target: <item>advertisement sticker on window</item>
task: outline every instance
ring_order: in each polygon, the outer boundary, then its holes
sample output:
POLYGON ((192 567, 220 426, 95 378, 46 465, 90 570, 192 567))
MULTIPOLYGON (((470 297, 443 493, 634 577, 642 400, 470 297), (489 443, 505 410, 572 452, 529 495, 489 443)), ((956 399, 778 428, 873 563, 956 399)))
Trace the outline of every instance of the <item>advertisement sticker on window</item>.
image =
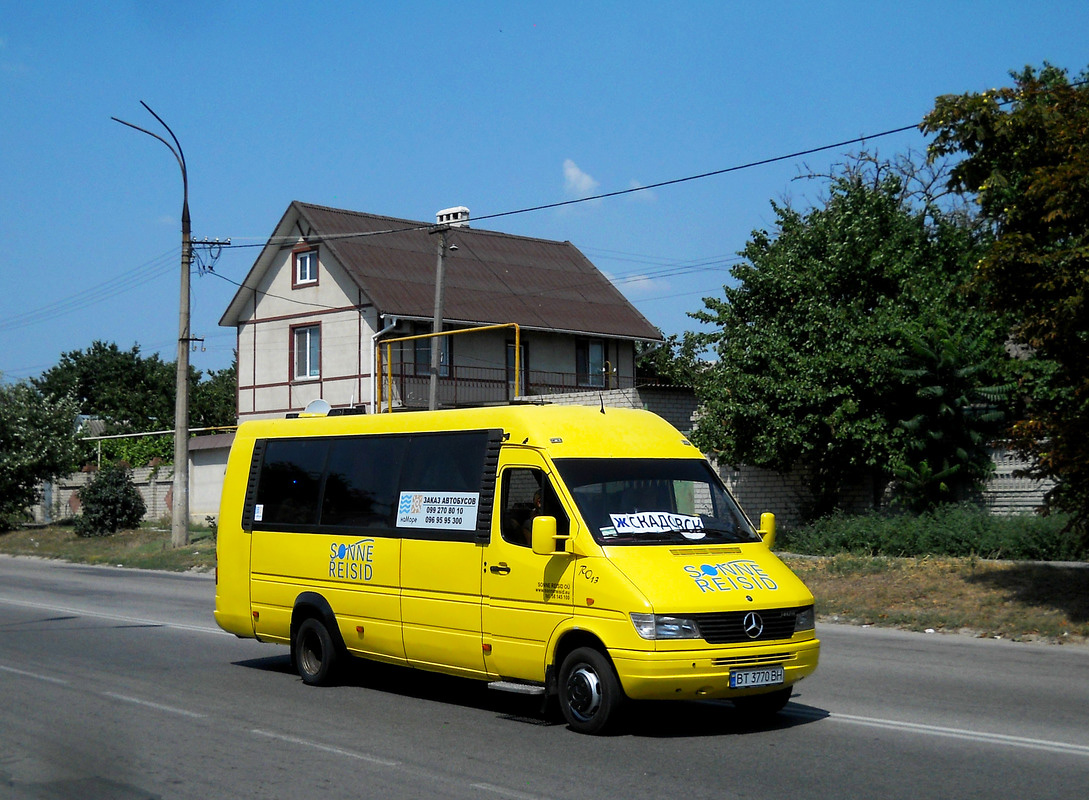
POLYGON ((477 517, 480 494, 473 492, 401 492, 398 508, 397 527, 468 531, 475 531, 477 524, 477 517))

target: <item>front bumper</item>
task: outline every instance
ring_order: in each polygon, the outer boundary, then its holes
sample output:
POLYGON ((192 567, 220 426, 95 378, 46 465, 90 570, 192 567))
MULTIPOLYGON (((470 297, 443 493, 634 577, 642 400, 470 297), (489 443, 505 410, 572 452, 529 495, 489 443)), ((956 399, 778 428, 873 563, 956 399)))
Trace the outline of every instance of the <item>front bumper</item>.
POLYGON ((613 650, 609 652, 624 690, 629 698, 643 700, 692 699, 721 699, 766 693, 794 684, 814 672, 818 663, 820 643, 816 637, 757 646, 749 645, 693 650, 647 651, 613 650), (786 681, 781 685, 734 690, 730 688, 730 674, 732 670, 783 665, 786 681))

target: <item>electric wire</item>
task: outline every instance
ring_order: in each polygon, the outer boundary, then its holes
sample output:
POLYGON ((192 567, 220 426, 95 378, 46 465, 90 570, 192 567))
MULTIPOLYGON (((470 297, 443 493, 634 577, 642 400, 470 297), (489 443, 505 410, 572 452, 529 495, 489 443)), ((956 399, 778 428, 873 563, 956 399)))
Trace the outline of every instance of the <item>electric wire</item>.
POLYGON ((179 248, 175 248, 137 267, 132 273, 124 273, 69 296, 29 311, 0 320, 0 331, 14 330, 49 321, 96 304, 102 300, 129 292, 138 287, 153 281, 175 269, 179 253, 179 248))

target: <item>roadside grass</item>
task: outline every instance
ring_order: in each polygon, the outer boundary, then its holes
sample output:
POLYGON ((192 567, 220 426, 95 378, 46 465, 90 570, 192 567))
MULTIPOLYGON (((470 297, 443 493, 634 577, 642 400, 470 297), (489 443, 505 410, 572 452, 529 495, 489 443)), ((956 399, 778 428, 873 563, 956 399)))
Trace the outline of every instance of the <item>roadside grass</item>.
MULTIPOLYGON (((891 557, 843 553, 827 556, 783 555, 784 560, 812 590, 817 599, 817 615, 821 621, 973 635, 1023 641, 1084 644, 1089 641, 1089 566, 1007 561, 992 561, 971 557, 891 557)), ((215 538, 210 528, 192 527, 190 545, 176 549, 170 545, 170 531, 150 526, 103 537, 79 538, 71 527, 57 526, 0 533, 0 554, 32 556, 92 564, 175 571, 209 571, 215 568, 215 538)))
POLYGON ((840 554, 820 557, 785 556, 784 560, 815 594, 818 619, 825 621, 891 627, 912 630, 969 634, 979 637, 1058 643, 1086 643, 1089 639, 1089 566, 983 560, 976 558, 929 557, 901 558, 840 554))
POLYGON ((79 537, 71 526, 52 526, 41 528, 29 528, 0 533, 0 553, 64 560, 70 562, 172 571, 212 571, 216 564, 215 541, 211 528, 191 527, 189 545, 182 548, 172 548, 170 531, 154 527, 142 527, 138 529, 122 531, 109 536, 79 537))

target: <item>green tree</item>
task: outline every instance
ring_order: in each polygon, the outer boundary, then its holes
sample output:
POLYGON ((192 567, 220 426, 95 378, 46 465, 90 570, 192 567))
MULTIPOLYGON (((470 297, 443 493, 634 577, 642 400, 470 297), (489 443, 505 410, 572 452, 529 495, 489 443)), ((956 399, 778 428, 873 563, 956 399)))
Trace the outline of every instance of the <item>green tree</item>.
POLYGON ((832 178, 826 202, 804 213, 774 204, 776 231, 755 231, 741 254, 746 260, 731 271, 737 285, 724 287, 724 298, 705 298, 705 309, 690 315, 714 330, 692 335, 698 344, 712 349, 716 361, 695 375, 702 411, 694 437, 699 445, 729 463, 761 466, 781 471, 802 467, 809 474, 814 516, 837 508, 843 489, 871 477, 876 499, 892 477, 894 466, 906 464, 911 443, 927 433, 900 423, 918 417, 910 372, 920 364, 913 362, 908 340, 925 316, 962 317, 967 330, 988 342, 992 351, 1000 352, 1002 338, 993 316, 979 314, 959 288, 969 274, 982 234, 965 215, 925 201, 917 208, 905 181, 914 180, 895 165, 862 160, 832 178))
MULTIPOLYGON (((123 351, 116 344, 95 341, 88 349, 63 353, 59 363, 32 381, 43 392, 74 397, 80 413, 108 422, 106 433, 113 434, 171 430, 174 426, 176 362, 163 362, 157 354, 142 356, 138 345, 123 351)), ((231 367, 204 374, 190 367, 190 427, 230 426, 236 423, 237 361, 231 367)), ((123 460, 134 466, 142 466, 155 457, 171 464, 173 458, 173 436, 104 440, 100 447, 105 460, 123 460)))
MULTIPOLYGON (((157 354, 147 357, 141 356, 139 344, 123 351, 114 343, 95 341, 88 349, 62 353, 59 363, 32 381, 39 390, 58 396, 74 396, 81 414, 97 417, 112 423, 114 432, 164 430, 173 427, 175 387, 175 368, 172 363, 162 361, 157 354)), ((193 373, 194 381, 200 373, 193 373)))
POLYGON ((237 356, 231 366, 224 369, 205 373, 201 381, 191 387, 191 427, 208 427, 231 426, 237 424, 237 356))
POLYGON ((75 436, 76 404, 68 398, 57 399, 43 394, 27 382, 10 385, 0 384, 0 530, 9 529, 25 518, 27 508, 38 501, 40 484, 72 471, 77 465, 79 446, 75 436))
POLYGON ((946 503, 962 502, 979 490, 994 468, 989 445, 1002 431, 1013 387, 1009 384, 986 386, 981 382, 1001 374, 1009 360, 994 347, 996 336, 984 337, 966 329, 964 318, 921 320, 916 331, 905 331, 907 347, 902 374, 914 396, 910 406, 914 416, 899 423, 908 434, 903 451, 892 464, 898 500, 916 511, 924 511, 946 503))
POLYGON ((950 176, 950 188, 977 199, 983 218, 993 226, 995 241, 978 262, 975 284, 995 309, 1011 316, 1013 339, 1023 347, 1021 387, 1028 397, 1025 412, 1012 428, 1016 443, 1034 458, 1033 474, 1058 482, 1049 499, 1054 506, 1073 512, 1075 524, 1089 536, 1089 334, 1089 86, 1084 72, 1080 83, 1070 84, 1066 71, 1046 63, 1040 71, 1029 67, 1011 74, 1015 86, 979 93, 939 97, 920 127, 935 137, 928 151, 934 159, 954 155, 962 158, 950 176))
POLYGON ((648 344, 636 342, 636 367, 640 384, 659 383, 686 386, 692 385, 694 372, 700 368, 696 344, 691 338, 669 335, 660 343, 648 344))

